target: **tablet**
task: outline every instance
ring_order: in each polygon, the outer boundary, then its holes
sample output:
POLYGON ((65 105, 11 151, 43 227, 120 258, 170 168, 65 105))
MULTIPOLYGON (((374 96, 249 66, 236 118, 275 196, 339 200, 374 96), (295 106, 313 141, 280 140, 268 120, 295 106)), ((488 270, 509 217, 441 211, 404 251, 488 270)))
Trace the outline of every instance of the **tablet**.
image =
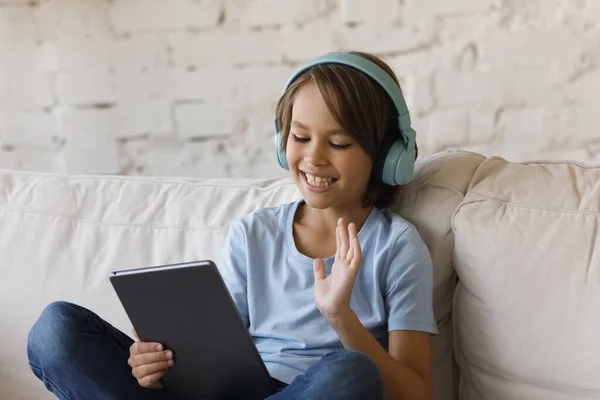
POLYGON ((111 274, 109 279, 141 341, 161 342, 165 348, 173 350, 175 362, 162 379, 168 398, 185 399, 263 399, 271 393, 272 380, 230 295, 215 264, 211 261, 194 262, 116 271, 111 274))

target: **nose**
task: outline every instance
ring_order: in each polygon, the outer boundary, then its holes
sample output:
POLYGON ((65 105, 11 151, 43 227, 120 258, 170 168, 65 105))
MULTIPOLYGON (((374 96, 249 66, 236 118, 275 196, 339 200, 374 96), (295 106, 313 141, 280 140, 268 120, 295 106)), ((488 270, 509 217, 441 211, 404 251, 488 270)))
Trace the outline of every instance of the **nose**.
POLYGON ((304 160, 309 163, 316 166, 325 165, 329 162, 327 156, 328 152, 327 145, 318 140, 312 140, 309 146, 306 147, 306 151, 304 156, 304 160))

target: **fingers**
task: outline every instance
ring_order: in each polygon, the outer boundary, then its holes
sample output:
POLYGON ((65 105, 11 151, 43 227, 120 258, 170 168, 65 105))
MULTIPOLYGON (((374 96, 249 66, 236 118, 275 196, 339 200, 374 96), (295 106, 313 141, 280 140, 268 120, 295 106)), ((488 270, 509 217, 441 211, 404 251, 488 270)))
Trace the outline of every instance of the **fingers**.
POLYGON ((164 372, 173 365, 173 360, 169 360, 167 361, 162 361, 149 364, 145 364, 137 366, 132 369, 132 373, 139 381, 146 377, 154 375, 160 372, 164 372))
POLYGON ((352 241, 352 252, 351 267, 357 270, 360 266, 362 261, 362 251, 358 237, 356 236, 352 241))
POLYGON ((358 240, 358 235, 357 231, 356 226, 354 223, 350 223, 347 230, 348 232, 348 240, 349 242, 347 258, 350 259, 355 255, 355 244, 358 240))
POLYGON ((336 228, 335 235, 336 233, 336 250, 335 257, 336 259, 340 258, 341 254, 340 249, 340 231, 339 222, 338 225, 336 228))
POLYGON ((162 387, 162 384, 160 384, 160 379, 164 376, 165 372, 164 370, 155 373, 151 375, 145 376, 142 378, 137 380, 141 387, 149 388, 158 388, 162 387))
POLYGON ((343 217, 338 219, 338 225, 336 229, 336 258, 341 259, 352 260, 357 257, 360 257, 359 262, 362 257, 362 254, 358 237, 358 232, 355 224, 353 223, 347 224, 343 217))
POLYGON ((344 218, 338 218, 338 224, 337 231, 339 231, 339 242, 338 246, 339 252, 339 257, 345 259, 347 256, 349 248, 348 229, 344 218))
POLYGON ((132 332, 134 336, 136 339, 137 340, 139 341, 140 340, 138 335, 135 329, 136 328, 132 328, 132 332))
POLYGON ((159 362, 167 362, 173 360, 173 353, 169 350, 165 350, 167 351, 162 351, 151 353, 131 354, 128 362, 131 367, 137 367, 142 365, 151 364, 159 362))
POLYGON ((162 344, 153 342, 144 342, 136 341, 130 347, 130 356, 128 360, 128 364, 132 369, 132 374, 138 381, 141 386, 151 388, 162 386, 160 380, 168 368, 174 365, 173 354, 171 350, 164 350, 162 344))
POLYGON ((139 341, 133 343, 130 347, 130 354, 134 354, 155 353, 163 350, 162 344, 154 342, 143 342, 139 341))
POLYGON ((141 386, 150 388, 161 387, 160 380, 165 373, 167 369, 174 365, 173 355, 171 351, 167 350, 168 351, 157 351, 150 353, 132 354, 127 362, 132 368, 132 374, 138 381, 141 386))
POLYGON ((174 357, 172 351, 168 350, 162 350, 162 344, 140 342, 136 342, 130 346, 130 356, 128 360, 128 365, 134 369, 143 366, 158 363, 163 363, 164 367, 165 368, 171 365, 174 357))
POLYGON ((362 251, 359 240, 356 226, 354 223, 350 223, 347 228, 347 233, 348 249, 345 257, 348 262, 350 267, 356 270, 359 268, 362 260, 362 251))
POLYGON ((316 258, 313 263, 315 281, 322 280, 326 279, 326 272, 324 263, 322 259, 318 258, 316 258))

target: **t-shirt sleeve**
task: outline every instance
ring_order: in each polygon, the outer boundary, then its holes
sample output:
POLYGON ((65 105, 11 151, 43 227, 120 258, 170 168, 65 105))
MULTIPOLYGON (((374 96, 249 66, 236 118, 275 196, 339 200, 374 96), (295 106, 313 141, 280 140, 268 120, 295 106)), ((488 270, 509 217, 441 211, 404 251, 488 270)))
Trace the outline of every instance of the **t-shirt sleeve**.
POLYGON ((246 326, 249 327, 249 318, 247 296, 247 258, 245 234, 242 224, 238 222, 234 222, 230 227, 226 237, 219 265, 219 270, 222 276, 226 286, 246 326))
POLYGON ((397 239, 389 256, 388 270, 385 278, 386 292, 386 306, 388 314, 388 330, 406 330, 425 331, 437 335, 438 330, 433 311, 433 267, 430 252, 415 227, 409 227, 397 239))

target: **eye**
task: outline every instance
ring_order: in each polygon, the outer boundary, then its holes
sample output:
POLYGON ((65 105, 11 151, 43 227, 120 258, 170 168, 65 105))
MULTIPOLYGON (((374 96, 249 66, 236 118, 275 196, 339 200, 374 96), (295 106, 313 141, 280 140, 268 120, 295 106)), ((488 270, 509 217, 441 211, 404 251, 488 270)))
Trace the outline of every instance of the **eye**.
POLYGON ((342 150, 347 148, 351 146, 351 144, 336 144, 332 143, 329 145, 335 149, 337 149, 342 150))
POLYGON ((309 140, 309 138, 303 138, 296 136, 298 135, 293 134, 293 137, 294 141, 299 142, 308 142, 309 140))

